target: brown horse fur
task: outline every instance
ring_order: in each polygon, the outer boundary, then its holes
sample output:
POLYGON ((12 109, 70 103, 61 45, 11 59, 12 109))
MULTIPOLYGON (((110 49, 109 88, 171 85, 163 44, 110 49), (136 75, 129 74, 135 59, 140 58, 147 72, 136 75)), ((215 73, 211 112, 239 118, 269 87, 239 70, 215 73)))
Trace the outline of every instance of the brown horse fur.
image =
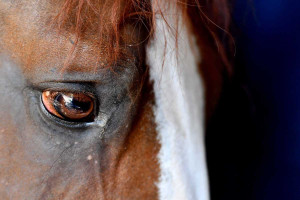
MULTIPOLYGON (((155 30, 154 18, 158 13, 154 13, 151 8, 151 2, 147 0, 54 0, 46 1, 14 0, 0 1, 0 72, 1 76, 0 121, 0 193, 1 199, 158 199, 156 184, 159 176, 159 166, 156 156, 160 147, 156 134, 152 108, 153 103, 152 87, 148 82, 145 61, 145 46, 155 30), (34 118, 38 111, 30 109, 38 104, 34 88, 39 87, 40 82, 55 82, 76 82, 81 83, 92 82, 98 84, 108 85, 106 90, 102 93, 104 97, 125 90, 130 98, 122 97, 128 104, 119 104, 120 110, 111 122, 112 125, 105 130, 109 134, 100 138, 94 136, 95 128, 77 137, 69 136, 66 130, 56 126, 44 125, 34 118), (115 68, 122 65, 123 69, 115 68), (107 66, 110 70, 104 70, 107 66)), ((226 50, 222 44, 224 33, 228 32, 230 18, 227 0, 183 0, 176 2, 186 21, 191 21, 190 33, 196 35, 203 61, 199 71, 206 81, 206 109, 209 117, 217 103, 224 74, 230 74, 230 67, 226 50)))
MULTIPOLYGON (((98 46, 104 43, 109 45, 107 49, 109 63, 115 62, 120 55, 120 43, 131 41, 123 36, 120 32, 122 25, 129 21, 134 21, 136 27, 147 32, 142 42, 147 42, 151 37, 155 29, 154 19, 156 14, 163 15, 161 10, 156 13, 151 10, 151 2, 146 0, 116 0, 112 1, 100 0, 66 0, 59 14, 54 18, 53 22, 61 29, 73 30, 75 35, 74 42, 76 44, 88 29, 96 29, 98 36, 98 46), (94 22, 93 18, 98 18, 97 23, 94 22)), ((206 109, 207 119, 211 116, 218 99, 221 88, 216 86, 222 85, 222 75, 230 76, 232 72, 232 68, 230 62, 232 55, 233 41, 229 32, 230 24, 230 9, 228 0, 181 0, 176 2, 179 8, 188 22, 191 18, 192 25, 191 29, 197 37, 199 46, 201 50, 204 59, 202 65, 201 71, 207 85, 206 95, 208 99, 206 109), (217 50, 218 54, 214 53, 217 50)), ((179 27, 169 27, 176 30, 172 32, 177 41, 176 29, 179 27)), ((74 44, 74 48, 70 53, 71 55, 76 47, 74 44)), ((157 0, 152 3, 157 4, 157 0)), ((167 0, 171 2, 176 0, 167 0)))

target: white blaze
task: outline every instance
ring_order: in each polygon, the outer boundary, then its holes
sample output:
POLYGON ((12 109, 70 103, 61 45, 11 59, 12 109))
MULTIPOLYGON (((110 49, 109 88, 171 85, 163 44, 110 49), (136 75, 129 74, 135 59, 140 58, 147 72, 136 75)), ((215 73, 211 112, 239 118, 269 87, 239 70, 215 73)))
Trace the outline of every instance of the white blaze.
MULTIPOLYGON (((208 178, 206 166, 204 143, 204 88, 203 83, 198 71, 198 65, 200 62, 199 51, 192 34, 188 32, 187 25, 182 23, 181 16, 179 17, 178 32, 178 55, 175 46, 175 38, 170 29, 161 16, 156 16, 156 27, 154 37, 147 48, 147 61, 150 68, 150 76, 154 83, 154 88, 156 104, 155 111, 155 118, 157 126, 158 138, 161 144, 161 148, 158 156, 160 167, 160 178, 158 184, 160 200, 209 200, 208 178)), ((164 6, 163 11, 164 16, 168 23, 172 28, 176 28, 176 15, 182 15, 171 6, 164 6)), ((154 9, 156 9, 153 3, 154 9)))

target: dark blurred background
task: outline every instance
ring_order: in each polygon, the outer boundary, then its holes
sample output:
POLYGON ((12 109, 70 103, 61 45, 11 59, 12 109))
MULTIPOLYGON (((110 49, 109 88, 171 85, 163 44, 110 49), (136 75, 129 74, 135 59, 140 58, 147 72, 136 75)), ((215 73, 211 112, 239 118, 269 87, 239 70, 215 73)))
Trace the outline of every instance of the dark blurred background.
POLYGON ((237 48, 234 79, 227 81, 220 104, 215 115, 209 124, 206 138, 208 165, 210 177, 212 200, 300 200, 300 65, 300 0, 236 0, 233 17, 234 25, 233 31, 237 48))

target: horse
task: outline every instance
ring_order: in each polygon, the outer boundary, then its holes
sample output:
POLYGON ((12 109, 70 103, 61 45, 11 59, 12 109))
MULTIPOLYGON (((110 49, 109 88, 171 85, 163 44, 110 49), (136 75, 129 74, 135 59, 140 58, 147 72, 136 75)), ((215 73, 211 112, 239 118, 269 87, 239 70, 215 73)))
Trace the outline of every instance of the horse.
POLYGON ((222 82, 226 76, 230 76, 231 67, 226 45, 230 22, 229 11, 229 2, 214 0, 57 0, 0 0, 0 187, 0 199, 191 199, 208 200, 210 195, 204 140, 205 127, 217 104, 222 88, 222 82))

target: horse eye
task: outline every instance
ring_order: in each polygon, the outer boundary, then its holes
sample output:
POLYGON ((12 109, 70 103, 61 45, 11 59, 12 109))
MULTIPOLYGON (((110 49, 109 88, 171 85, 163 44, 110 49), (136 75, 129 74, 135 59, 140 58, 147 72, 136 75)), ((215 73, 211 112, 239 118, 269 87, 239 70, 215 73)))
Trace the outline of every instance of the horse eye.
POLYGON ((77 121, 75 122, 82 121, 93 121, 94 108, 95 106, 93 97, 90 96, 84 93, 78 93, 60 92, 47 90, 42 93, 42 102, 47 111, 54 116, 67 121, 77 121))

